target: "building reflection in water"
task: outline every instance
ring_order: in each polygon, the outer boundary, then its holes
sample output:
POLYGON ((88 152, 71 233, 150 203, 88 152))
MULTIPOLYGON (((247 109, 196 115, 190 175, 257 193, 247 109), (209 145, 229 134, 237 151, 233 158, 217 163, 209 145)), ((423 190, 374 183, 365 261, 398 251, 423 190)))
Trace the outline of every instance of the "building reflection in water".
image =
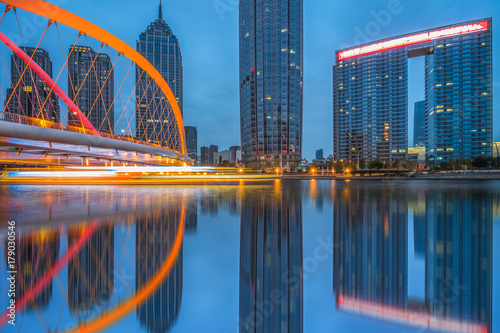
MULTIPOLYGON (((180 223, 184 223, 181 219, 183 208, 179 206, 148 213, 136 221, 136 291, 143 287, 153 279, 156 273, 162 266, 174 242, 180 223)), ((169 331, 177 319, 181 308, 183 281, 183 256, 181 247, 178 257, 168 276, 158 289, 144 304, 137 308, 137 317, 140 324, 149 332, 161 333, 169 331)))
POLYGON ((334 204, 334 271, 333 285, 337 296, 337 305, 342 310, 375 318, 425 329, 459 332, 491 332, 492 315, 492 227, 493 223, 491 193, 469 186, 457 186, 447 189, 436 188, 432 191, 425 191, 424 206, 420 205, 414 211, 414 240, 416 256, 425 257, 425 294, 422 300, 408 300, 407 216, 408 198, 399 188, 388 188, 384 193, 359 184, 336 188, 337 195, 334 204))
POLYGON ((491 329, 492 291, 492 241, 493 225, 491 196, 489 192, 475 190, 463 187, 458 187, 452 190, 436 191, 427 191, 426 199, 426 300, 430 313, 438 317, 459 319, 476 323, 482 323, 491 329))
POLYGON ((376 187, 368 187, 358 188, 348 185, 339 194, 334 202, 334 244, 337 244, 334 256, 334 290, 340 294, 366 300, 380 302, 396 306, 407 307, 407 264, 408 218, 407 203, 404 191, 390 191, 382 192, 376 187))
MULTIPOLYGON (((265 333, 278 332, 303 332, 303 292, 302 269, 302 207, 300 190, 284 185, 282 189, 266 195, 242 198, 241 213, 240 262, 239 332, 261 332, 265 333)), ((282 187, 277 182, 276 187, 282 187)))
MULTIPOLYGON (((99 312, 108 307, 114 288, 114 225, 108 221, 97 227, 88 240, 82 247, 75 256, 70 259, 68 265, 68 302, 71 313, 85 317, 95 310, 99 312)), ((68 247, 79 241, 83 231, 84 226, 70 226, 68 229, 68 247)))
MULTIPOLYGON (((23 235, 21 231, 16 240, 16 256, 15 261, 18 265, 17 269, 12 270, 17 271, 15 283, 16 287, 16 300, 23 298, 46 274, 53 266, 59 256, 60 238, 60 233, 58 230, 45 229, 35 232, 23 235)), ((30 308, 37 310, 42 310, 48 307, 52 294, 52 278, 44 289, 33 298, 28 304, 30 308)), ((4 241, 5 247, 5 258, 9 257, 7 249, 8 241, 7 236, 4 241)))

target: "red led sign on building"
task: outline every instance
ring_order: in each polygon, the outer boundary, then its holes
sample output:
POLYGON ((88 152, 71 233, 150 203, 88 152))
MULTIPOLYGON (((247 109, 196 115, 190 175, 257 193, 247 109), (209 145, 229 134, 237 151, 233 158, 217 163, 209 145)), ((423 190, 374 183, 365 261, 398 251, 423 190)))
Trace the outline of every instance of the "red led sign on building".
POLYGON ((489 21, 483 21, 476 23, 433 31, 386 41, 356 48, 344 51, 338 53, 338 59, 339 61, 355 57, 392 49, 430 41, 440 38, 447 37, 488 30, 489 26, 489 21))

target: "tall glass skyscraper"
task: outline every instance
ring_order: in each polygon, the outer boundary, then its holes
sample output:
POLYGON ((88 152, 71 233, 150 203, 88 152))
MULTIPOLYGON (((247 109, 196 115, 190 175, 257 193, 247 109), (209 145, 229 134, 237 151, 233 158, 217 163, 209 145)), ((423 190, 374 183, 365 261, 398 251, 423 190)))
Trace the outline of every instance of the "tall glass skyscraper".
POLYGON ((185 126, 186 144, 188 155, 196 164, 197 161, 197 128, 193 126, 185 126))
POLYGON ((283 157, 284 164, 288 165, 290 161, 299 161, 302 155, 302 120, 303 44, 303 5, 302 0, 269 1, 241 0, 239 7, 240 74, 240 112, 242 160, 248 162, 283 157))
POLYGON ((338 51, 336 64, 334 68, 334 153, 337 160, 352 161, 359 157, 369 160, 379 159, 386 161, 407 160, 408 136, 408 58, 425 56, 426 105, 425 110, 427 163, 432 166, 451 159, 463 158, 486 157, 491 155, 492 129, 492 18, 418 32, 338 51))
MULTIPOLYGON (((181 51, 179 41, 163 18, 162 6, 160 1, 158 18, 149 25, 145 32, 141 33, 137 42, 137 51, 143 56, 158 70, 169 86, 176 99, 182 114, 183 110, 183 71, 181 51)), ((136 139, 165 144, 170 134, 177 131, 172 109, 163 93, 145 72, 137 67, 136 74, 136 139)))
POLYGON ((425 100, 421 101, 415 103, 414 110, 414 134, 413 147, 425 147, 425 100))

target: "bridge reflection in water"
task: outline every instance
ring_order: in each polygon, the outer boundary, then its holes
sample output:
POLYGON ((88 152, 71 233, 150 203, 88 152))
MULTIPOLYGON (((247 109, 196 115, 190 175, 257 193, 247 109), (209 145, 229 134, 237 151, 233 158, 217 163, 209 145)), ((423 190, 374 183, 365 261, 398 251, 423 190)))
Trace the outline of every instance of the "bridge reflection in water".
MULTIPOLYGON (((389 331, 492 332, 495 313, 492 290, 496 287, 493 272, 493 236, 500 189, 492 184, 405 182, 276 181, 271 185, 199 186, 188 187, 98 186, 0 186, 0 217, 3 221, 16 220, 16 280, 17 323, 14 331, 3 314, 2 332, 88 332, 98 330, 113 332, 184 332, 189 331, 294 332, 331 330, 336 327, 353 331, 380 329, 389 331), (322 260, 312 256, 318 238, 334 241, 322 242, 322 260)), ((2 278, 7 278, 7 225, 2 224, 2 278)), ((6 304, 7 287, 4 283, 1 300, 6 304)))

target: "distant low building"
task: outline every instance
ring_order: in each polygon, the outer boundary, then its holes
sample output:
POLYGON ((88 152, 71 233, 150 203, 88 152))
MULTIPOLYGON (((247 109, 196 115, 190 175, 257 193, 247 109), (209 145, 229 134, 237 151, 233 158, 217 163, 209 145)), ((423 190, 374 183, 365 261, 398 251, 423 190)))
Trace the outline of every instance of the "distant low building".
POLYGON ((322 159, 323 159, 323 149, 319 149, 317 150, 316 151, 316 158, 317 160, 322 159))
POLYGON ((408 148, 408 160, 412 161, 416 161, 419 165, 424 165, 426 161, 425 151, 425 147, 415 147, 411 148, 408 148))
POLYGON ((500 142, 493 142, 492 145, 492 155, 494 158, 499 157, 500 157, 500 142))
POLYGON ((324 165, 328 163, 328 160, 324 158, 317 158, 312 160, 312 164, 316 164, 322 166, 320 165, 324 165))
POLYGON ((209 147, 208 156, 208 164, 211 165, 216 165, 218 164, 217 159, 218 161, 218 146, 216 145, 212 145, 209 147))
POLYGON ((224 150, 222 151, 217 153, 217 160, 216 164, 218 165, 224 161, 229 161, 229 150, 224 150))
POLYGON ((239 146, 231 146, 229 149, 229 160, 231 163, 238 164, 241 160, 241 147, 239 146))

